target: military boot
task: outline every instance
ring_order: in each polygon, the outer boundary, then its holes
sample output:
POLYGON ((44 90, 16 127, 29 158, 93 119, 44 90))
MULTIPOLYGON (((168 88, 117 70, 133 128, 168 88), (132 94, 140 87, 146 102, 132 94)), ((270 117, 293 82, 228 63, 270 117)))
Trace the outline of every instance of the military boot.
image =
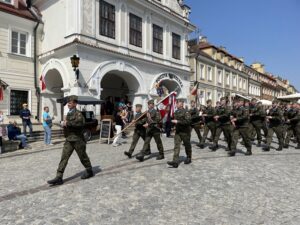
POLYGON ((149 150, 145 152, 145 154, 146 156, 151 155, 151 151, 149 150))
POLYGON ((88 179, 94 176, 94 173, 92 169, 86 169, 85 173, 81 176, 81 179, 88 179))
POLYGON ((163 154, 159 154, 156 158, 156 160, 160 160, 164 159, 164 155, 163 154))
POLYGON ((136 159, 140 161, 141 162, 145 161, 144 160, 144 155, 142 154, 140 154, 136 156, 136 159))
POLYGON ((253 155, 252 154, 252 153, 251 149, 248 149, 246 153, 244 154, 247 156, 253 155))
POLYGON ((296 149, 300 149, 300 145, 299 144, 294 148, 296 149))
POLYGON ((179 165, 178 162, 174 161, 168 161, 167 163, 168 165, 173 167, 174 168, 178 168, 179 165))
POLYGON ((203 143, 201 143, 199 144, 196 145, 201 149, 205 149, 203 148, 205 147, 203 143))
POLYGON ((129 158, 132 158, 132 154, 129 152, 125 151, 124 154, 125 155, 129 158))
POLYGON ((275 150, 278 151, 282 151, 284 149, 282 148, 284 147, 280 146, 275 150))
POLYGON ((257 147, 261 147, 261 141, 258 141, 257 147))
POLYGON ((228 154, 229 157, 234 157, 235 155, 235 151, 229 151, 228 154))
POLYGON ((218 149, 218 145, 217 144, 213 144, 213 146, 209 147, 212 151, 216 151, 218 149))
POLYGON ((267 146, 263 148, 263 151, 270 151, 270 147, 268 146, 267 146))
POLYGON ((53 185, 62 185, 63 183, 63 179, 60 177, 55 177, 54 179, 50 180, 47 181, 48 184, 53 185))
POLYGON ((283 148, 289 148, 289 145, 288 144, 284 144, 283 148))
POLYGON ((188 164, 192 163, 192 161, 190 157, 187 157, 184 162, 184 164, 188 164))

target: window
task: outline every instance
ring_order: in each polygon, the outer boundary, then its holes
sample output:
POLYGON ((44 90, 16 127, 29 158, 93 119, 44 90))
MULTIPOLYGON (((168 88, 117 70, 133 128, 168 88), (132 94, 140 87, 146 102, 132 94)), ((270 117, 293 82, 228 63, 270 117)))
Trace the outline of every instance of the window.
POLYGON ((220 92, 218 92, 217 97, 218 95, 218 99, 217 99, 219 102, 222 96, 222 93, 220 92))
POLYGON ((180 35, 178 35, 174 33, 172 33, 172 54, 173 58, 178 59, 180 59, 180 53, 181 49, 180 47, 181 39, 180 35))
POLYGON ((239 87, 241 90, 242 86, 242 80, 243 79, 239 78, 239 87))
POLYGON ((200 79, 205 79, 204 69, 204 65, 202 64, 200 64, 200 69, 199 67, 200 71, 199 70, 200 73, 200 79))
POLYGON ((11 90, 10 97, 10 115, 19 115, 20 111, 22 108, 22 104, 28 102, 28 91, 11 90))
POLYGON ((210 81, 212 81, 212 68, 211 67, 207 67, 207 79, 210 81))
POLYGON ((205 92, 204 91, 200 91, 199 100, 200 100, 200 104, 205 105, 205 92))
POLYGON ((222 84, 222 70, 218 70, 218 83, 221 84, 222 84))
POLYGON ((153 25, 153 51, 157 53, 162 54, 163 52, 163 28, 154 24, 153 25))
POLYGON ((9 4, 13 4, 13 0, 0 0, 0 2, 8 3, 9 4))
POLYGON ((26 55, 27 51, 27 35, 28 34, 15 31, 12 31, 11 36, 11 52, 16 54, 25 55, 26 55))
POLYGON ((102 0, 100 2, 100 35, 115 39, 115 6, 108 3, 102 0))
POLYGON ((237 86, 237 82, 236 75, 233 75, 233 87, 236 87, 237 86))
POLYGON ((246 81, 247 80, 243 79, 243 89, 246 90, 246 81))
POLYGON ((211 101, 211 92, 207 92, 207 97, 206 95, 208 101, 210 99, 211 101))
POLYGON ((130 13, 130 44, 131 44, 138 47, 142 47, 142 18, 139 17, 135 15, 130 13))
POLYGON ((229 87, 230 83, 230 78, 229 73, 226 73, 226 85, 228 85, 229 87))

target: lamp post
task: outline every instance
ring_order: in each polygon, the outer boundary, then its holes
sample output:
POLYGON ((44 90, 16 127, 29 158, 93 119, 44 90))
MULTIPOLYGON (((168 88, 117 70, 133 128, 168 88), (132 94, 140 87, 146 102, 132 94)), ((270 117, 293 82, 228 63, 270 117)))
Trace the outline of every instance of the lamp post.
POLYGON ((70 58, 72 66, 75 73, 76 78, 76 82, 79 78, 79 71, 78 66, 79 68, 80 58, 76 55, 74 55, 70 58))

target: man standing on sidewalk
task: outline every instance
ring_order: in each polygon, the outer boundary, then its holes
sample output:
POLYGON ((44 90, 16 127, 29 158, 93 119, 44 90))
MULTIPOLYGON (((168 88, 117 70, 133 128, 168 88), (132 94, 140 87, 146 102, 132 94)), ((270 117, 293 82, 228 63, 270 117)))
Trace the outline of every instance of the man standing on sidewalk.
POLYGON ((28 106, 27 103, 24 103, 23 106, 23 108, 20 112, 20 116, 22 119, 23 129, 23 133, 26 137, 27 136, 27 132, 26 130, 27 126, 29 127, 30 131, 30 136, 32 136, 32 129, 33 131, 32 127, 31 118, 30 120, 31 116, 31 113, 29 109, 28 110, 28 106))
POLYGON ((66 120, 63 121, 62 124, 64 128, 64 132, 66 139, 63 149, 61 160, 58 167, 56 177, 53 179, 48 181, 48 184, 53 185, 59 185, 63 184, 63 174, 67 165, 69 159, 75 149, 80 160, 86 169, 85 173, 81 177, 81 179, 87 179, 94 176, 91 163, 89 158, 86 152, 86 143, 83 136, 83 129, 85 124, 85 120, 81 112, 77 109, 78 97, 74 95, 68 97, 68 105, 69 111, 66 117, 66 120))
POLYGON ((45 131, 44 136, 44 141, 45 145, 54 145, 51 142, 51 134, 52 122, 52 118, 50 116, 49 111, 49 107, 45 106, 44 108, 43 117, 43 123, 44 133, 45 131))

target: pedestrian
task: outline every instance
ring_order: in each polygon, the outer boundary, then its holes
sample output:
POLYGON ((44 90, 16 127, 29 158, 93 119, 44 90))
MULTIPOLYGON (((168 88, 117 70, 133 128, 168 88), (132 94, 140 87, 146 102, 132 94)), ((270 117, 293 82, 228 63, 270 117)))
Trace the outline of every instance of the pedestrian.
MULTIPOLYGON (((135 123, 135 129, 132 137, 132 141, 129 151, 125 151, 124 154, 130 158, 131 158, 139 139, 141 138, 145 141, 146 132, 146 128, 143 126, 146 122, 147 119, 146 116, 142 116, 142 105, 140 104, 136 104, 136 111, 134 117, 134 118, 131 123, 135 123)), ((145 155, 151 155, 150 144, 149 142, 145 155)))
POLYGON ((160 135, 160 130, 161 116, 159 112, 160 111, 155 110, 154 107, 154 100, 149 100, 148 103, 147 119, 145 124, 143 125, 146 129, 146 136, 142 151, 136 156, 136 159, 142 162, 143 161, 149 147, 151 141, 153 137, 155 141, 159 152, 159 154, 156 159, 156 160, 160 160, 164 159, 164 150, 162 142, 160 135))
POLYGON ((170 121, 175 125, 176 129, 174 139, 174 153, 173 160, 166 163, 169 165, 175 168, 179 167, 179 160, 180 148, 182 141, 184 145, 185 146, 186 156, 187 156, 184 162, 186 164, 190 164, 192 161, 192 149, 190 140, 191 126, 190 127, 191 121, 191 116, 190 112, 183 107, 184 105, 184 101, 182 100, 177 100, 177 109, 174 114, 174 120, 170 121))
POLYGON ((124 120, 127 119, 123 116, 122 111, 123 113, 123 106, 121 105, 119 105, 118 109, 115 114, 114 119, 115 117, 115 123, 116 137, 115 137, 112 145, 113 147, 117 147, 117 146, 121 145, 122 141, 122 132, 121 134, 122 129, 124 126, 124 120))
POLYGON ((26 132, 27 126, 28 126, 30 130, 30 136, 32 136, 32 131, 33 131, 32 127, 31 118, 31 113, 29 109, 28 110, 28 105, 29 104, 25 103, 21 106, 23 106, 23 108, 20 112, 20 116, 22 120, 23 129, 23 133, 26 137, 27 135, 27 130, 26 132))
POLYGON ((43 116, 42 114, 43 120, 44 136, 44 141, 45 145, 54 145, 51 142, 51 136, 52 130, 51 132, 52 127, 52 123, 53 117, 52 119, 49 113, 49 107, 45 106, 44 109, 43 116))
POLYGON ((198 142, 197 146, 201 146, 200 145, 202 141, 202 137, 200 129, 202 120, 201 122, 202 116, 201 118, 200 113, 196 105, 196 103, 195 101, 191 101, 191 107, 189 111, 189 112, 191 116, 191 124, 192 122, 191 128, 195 130, 196 133, 198 138, 198 142))
POLYGON ((20 149, 28 149, 32 148, 27 144, 27 137, 23 134, 21 134, 21 130, 19 126, 18 126, 16 121, 12 122, 10 121, 8 126, 7 127, 7 135, 9 140, 21 140, 20 149))
POLYGON ((263 128, 266 115, 266 113, 262 106, 262 103, 257 101, 254 97, 251 101, 251 105, 249 113, 250 113, 250 123, 254 129, 255 131, 253 136, 251 137, 254 139, 256 134, 257 140, 257 146, 260 147, 261 147, 262 137, 261 131, 263 128))
POLYGON ((232 139, 231 144, 231 150, 232 151, 228 152, 228 156, 235 156, 236 152, 237 144, 240 136, 242 137, 243 141, 244 144, 247 150, 246 155, 252 155, 252 149, 251 151, 252 146, 250 138, 249 123, 249 110, 247 107, 243 106, 244 102, 241 98, 234 103, 234 106, 231 112, 231 121, 233 125, 232 139))
POLYGON ((269 111, 266 117, 269 124, 267 135, 266 146, 262 149, 265 151, 270 151, 270 148, 272 140, 273 135, 275 131, 279 144, 278 148, 275 150, 280 151, 282 151, 284 142, 283 129, 283 113, 279 106, 281 104, 277 101, 279 100, 273 100, 272 104, 272 108, 269 111))
POLYGON ((213 140, 215 135, 216 129, 216 124, 214 120, 215 112, 215 110, 213 106, 212 105, 212 100, 208 99, 206 103, 207 103, 207 105, 204 109, 202 115, 204 123, 204 130, 202 139, 200 144, 199 146, 202 150, 205 146, 204 147, 207 137, 210 130, 212 138, 213 140))
POLYGON ((77 108, 78 101, 78 97, 74 95, 68 97, 67 102, 69 110, 65 120, 61 123, 64 128, 64 133, 66 138, 63 149, 62 153, 61 160, 58 167, 56 176, 53 180, 48 180, 47 183, 51 185, 59 185, 63 184, 63 175, 69 159, 75 149, 76 152, 81 162, 85 168, 85 173, 81 177, 81 179, 87 179, 94 176, 94 174, 90 160, 86 152, 86 143, 83 136, 83 132, 85 123, 85 120, 82 114, 77 108))
POLYGON ((228 107, 228 100, 224 97, 222 97, 221 100, 220 106, 216 108, 216 114, 214 118, 216 122, 216 131, 214 139, 213 144, 214 145, 209 148, 213 151, 216 151, 218 148, 218 142, 222 132, 223 132, 227 145, 226 151, 230 151, 231 147, 232 136, 232 127, 230 119, 230 115, 231 109, 229 105, 228 107))

